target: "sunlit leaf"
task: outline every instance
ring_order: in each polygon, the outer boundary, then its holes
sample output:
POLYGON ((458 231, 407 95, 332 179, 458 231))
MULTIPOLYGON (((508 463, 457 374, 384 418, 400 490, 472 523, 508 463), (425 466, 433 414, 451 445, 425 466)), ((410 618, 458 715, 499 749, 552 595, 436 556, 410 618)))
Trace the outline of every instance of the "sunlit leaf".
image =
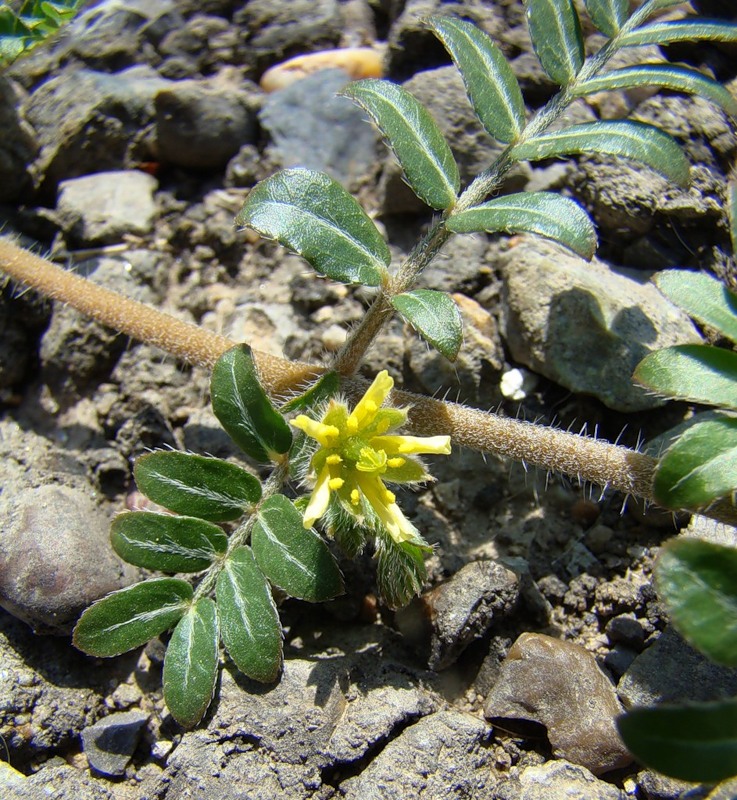
POLYGON ((665 604, 671 621, 686 641, 716 663, 737 668, 737 548, 720 545, 696 538, 678 538, 668 542, 661 550, 656 563, 655 576, 659 599, 665 604))
POLYGON ((393 296, 390 303, 413 328, 448 360, 455 361, 463 340, 462 319, 459 310, 452 298, 444 292, 426 289, 416 289, 393 296))
POLYGON ((737 42, 737 25, 719 20, 709 20, 701 18, 696 19, 656 22, 637 28, 620 37, 619 42, 621 46, 637 46, 650 44, 665 45, 675 42, 684 41, 706 40, 721 42, 737 42))
POLYGON ((523 232, 532 233, 555 240, 587 259, 591 258, 596 250, 597 238, 593 224, 587 213, 574 201, 551 192, 526 192, 499 197, 450 216, 446 224, 450 230, 461 233, 478 231, 516 233, 523 232))
POLYGON ((509 143, 517 138, 525 124, 525 107, 519 84, 504 54, 486 33, 470 22, 447 16, 435 16, 428 23, 451 55, 462 76, 467 92, 476 113, 486 130, 500 142, 509 143))
POLYGON ((584 0, 588 12, 594 24, 601 32, 612 38, 619 30, 628 17, 629 11, 629 4, 628 0, 584 0))
POLYGON ((454 205, 460 185, 460 175, 450 147, 427 109, 406 90, 388 81, 368 79, 352 83, 340 93, 353 100, 368 113, 386 138, 402 168, 408 183, 419 198, 432 208, 442 210, 454 205))
POLYGON ((216 583, 216 599, 223 642, 228 653, 238 668, 246 675, 255 680, 266 683, 273 681, 278 675, 282 661, 282 633, 278 615, 267 580, 257 564, 250 547, 244 546, 235 549, 224 563, 216 583))
POLYGON ((193 727, 201 720, 211 701, 215 688, 219 658, 219 634, 217 613, 215 604, 210 598, 204 597, 198 600, 180 620, 173 632, 165 654, 163 673, 163 686, 165 702, 174 719, 185 728, 193 727))
POLYGON ((141 646, 174 626, 189 608, 192 596, 192 587, 185 581, 173 578, 159 578, 142 582, 110 594, 93 604, 83 613, 74 630, 73 640, 76 647, 90 655, 101 657, 115 656, 141 646))
POLYGON ((557 131, 536 136, 513 147, 511 155, 517 160, 535 160, 589 152, 626 157, 643 163, 680 186, 686 186, 689 178, 689 164, 681 148, 673 138, 656 127, 643 123, 616 120, 579 124, 557 131))
POLYGON ((226 431, 241 449, 257 461, 266 462, 277 459, 279 454, 287 453, 292 443, 291 428, 281 414, 275 409, 261 385, 251 353, 251 347, 242 343, 225 352, 217 361, 211 377, 211 400, 214 413, 226 431))
POLYGON ((572 0, 525 0, 525 4, 531 39, 536 54, 543 68, 549 77, 561 86, 565 86, 575 78, 584 61, 584 47, 580 24, 572 0))
POLYGON ((391 258, 387 244, 379 231, 357 202, 341 185, 324 173, 299 168, 283 170, 261 182, 250 192, 242 209, 236 219, 238 225, 251 227, 265 237, 275 240, 305 258, 317 272, 340 282, 376 286, 381 283, 391 258))
POLYGON ((261 487, 259 481, 252 475, 236 465, 218 459, 174 451, 158 451, 140 456, 135 463, 134 474, 137 486, 145 495, 156 503, 174 512, 212 521, 223 521, 237 518, 261 498, 261 487))
POLYGON ((324 374, 306 391, 289 400, 280 409, 283 414, 297 410, 301 410, 312 407, 333 396, 338 392, 340 385, 340 379, 338 373, 330 371, 324 374))
POLYGON ((227 549, 227 536, 219 527, 203 520, 191 517, 177 516, 141 511, 121 513, 114 519, 111 528, 111 543, 116 553, 129 563, 148 569, 169 573, 197 572, 209 568, 214 560, 227 549))

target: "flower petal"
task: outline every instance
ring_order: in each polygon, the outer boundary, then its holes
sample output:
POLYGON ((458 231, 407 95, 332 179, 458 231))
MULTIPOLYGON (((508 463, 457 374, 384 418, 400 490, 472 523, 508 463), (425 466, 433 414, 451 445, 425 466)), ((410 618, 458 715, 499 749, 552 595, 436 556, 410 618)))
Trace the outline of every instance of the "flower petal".
POLYGON ((338 428, 332 425, 326 425, 310 418, 303 414, 299 414, 295 419, 290 422, 291 425, 301 430, 310 437, 316 440, 322 447, 327 448, 334 447, 339 436, 340 432, 338 428))
POLYGON ((399 506, 394 501, 394 495, 388 491, 380 479, 374 476, 364 475, 359 475, 356 479, 362 492, 370 504, 379 519, 394 540, 398 542, 409 541, 417 541, 419 533, 409 520, 405 517, 399 506))
POLYGON ((389 455, 426 454, 441 454, 448 455, 451 451, 451 443, 450 436, 421 437, 398 435, 372 437, 371 446, 377 449, 382 449, 389 455))
POLYGON ((369 388, 350 414, 347 423, 349 431, 354 433, 364 428, 373 422, 378 410, 387 398, 394 385, 394 381, 385 369, 378 374, 369 388))
POLYGON ((330 499, 330 471, 328 466, 326 465, 319 474, 314 488, 311 494, 309 502, 305 510, 303 520, 304 527, 307 529, 311 528, 318 519, 324 515, 327 510, 330 499))

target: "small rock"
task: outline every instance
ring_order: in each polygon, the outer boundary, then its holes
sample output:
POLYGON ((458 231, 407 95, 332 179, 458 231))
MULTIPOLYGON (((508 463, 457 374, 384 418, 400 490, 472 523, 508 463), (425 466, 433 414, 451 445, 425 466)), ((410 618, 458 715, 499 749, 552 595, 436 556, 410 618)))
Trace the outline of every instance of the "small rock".
POLYGON ((82 731, 83 748, 91 768, 97 772, 110 777, 123 776, 126 767, 137 747, 142 729, 150 716, 142 711, 127 711, 129 712, 114 713, 82 731))
POLYGON ((268 69, 261 78, 260 85, 265 92, 271 92, 283 89, 304 78, 321 70, 337 68, 343 70, 351 80, 383 77, 383 68, 381 52, 372 48, 338 48, 340 49, 326 50, 301 56, 297 56, 268 69))
POLYGON ((516 574, 494 561, 474 561, 461 568, 451 579, 416 598, 410 605, 397 611, 395 619, 399 629, 417 648, 426 653, 429 667, 435 670, 442 670, 453 664, 468 645, 485 634, 495 622, 509 614, 519 599, 519 582, 516 574))
MULTIPOLYGON (((645 770, 637 775, 637 784, 645 799, 646 800, 672 800, 676 798, 680 800, 706 800, 709 791, 706 787, 672 778, 650 770, 645 770)), ((732 800, 737 795, 728 793, 729 788, 722 784, 716 791, 714 795, 709 795, 712 800, 732 800), (727 790, 722 794, 722 788, 727 790)))
POLYGON ((16 202, 32 188, 33 182, 28 168, 35 158, 39 148, 35 132, 23 116, 20 110, 21 91, 17 85, 0 75, 0 130, 4 131, 0 145, 0 202, 5 203, 16 202))
POLYGON ((619 679, 627 670, 637 656, 638 652, 620 644, 615 644, 604 659, 604 666, 615 679, 619 679))
POLYGON ((20 793, 16 794, 4 795, 5 800, 46 800, 52 796, 55 800, 116 800, 116 795, 106 786, 86 772, 82 772, 66 763, 61 757, 55 757, 41 767, 39 771, 27 777, 20 793))
POLYGON ((558 245, 531 237, 520 237, 517 244, 499 258, 504 281, 503 332, 514 359, 573 391, 594 395, 612 409, 629 412, 656 407, 664 403, 632 383, 631 375, 639 361, 650 352, 675 344, 698 343, 701 339, 689 318, 661 295, 653 284, 647 283, 637 274, 614 270, 595 258, 588 263, 558 245))
POLYGON ((606 626, 605 632, 609 640, 613 644, 621 644, 638 652, 642 650, 645 639, 645 633, 640 622, 632 617, 625 615, 620 615, 611 619, 606 626))
POLYGON ((142 235, 151 232, 156 212, 154 194, 158 187, 158 181, 152 176, 142 171, 122 171, 100 172, 60 183, 57 210, 61 226, 72 239, 82 244, 93 245, 119 243, 125 234, 142 235))
POLYGON ((593 655, 578 645, 539 634, 524 633, 515 641, 503 665, 500 678, 487 699, 485 714, 488 718, 533 720, 545 726, 555 755, 585 767, 596 775, 628 765, 632 760, 616 730, 615 719, 622 711, 612 685, 597 665, 593 655))
POLYGON ((588 800, 627 800, 627 795, 616 787, 598 779, 588 770, 581 766, 575 765, 562 760, 557 760, 524 769, 516 776, 498 786, 494 794, 495 800, 572 800, 576 798, 588 800))

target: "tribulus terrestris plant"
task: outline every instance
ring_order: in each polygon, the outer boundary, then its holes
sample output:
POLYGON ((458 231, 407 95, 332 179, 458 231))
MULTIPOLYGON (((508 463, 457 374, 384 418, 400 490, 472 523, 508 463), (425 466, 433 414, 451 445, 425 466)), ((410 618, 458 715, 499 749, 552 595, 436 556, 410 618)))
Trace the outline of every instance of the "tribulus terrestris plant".
MULTIPOLYGON (((680 4, 675 0, 648 0, 630 16, 628 0, 585 0, 586 11, 607 41, 595 55, 585 58, 580 19, 571 0, 526 0, 532 44, 544 70, 562 89, 528 121, 520 87, 500 48, 469 21, 439 16, 427 21, 461 72, 469 99, 486 131, 504 146, 500 156, 463 191, 452 152, 428 111, 409 92, 383 79, 354 82, 343 93, 362 107, 382 131, 415 194, 438 214, 400 268, 391 271, 389 249, 381 233, 352 196, 326 174, 304 169, 286 169, 254 187, 236 221, 300 254, 322 277, 371 289, 375 296, 361 323, 328 366, 294 364, 180 323, 63 271, 5 241, 0 241, 0 265, 7 274, 117 329, 194 363, 212 367, 213 409, 228 433, 253 458, 274 468, 264 484, 232 464, 187 453, 157 452, 142 457, 134 468, 138 487, 167 512, 131 512, 116 519, 111 536, 117 552, 133 563, 170 574, 194 573, 196 585, 177 577, 155 578, 108 596, 89 608, 78 624, 74 640, 85 651, 102 655, 120 653, 174 627, 164 665, 164 697, 175 718, 186 727, 198 723, 208 706, 216 683, 220 638, 237 667, 257 680, 273 681, 281 665, 281 633, 273 590, 310 601, 322 601, 342 591, 339 569, 313 525, 317 524, 351 556, 370 542, 377 556, 378 584, 385 601, 394 607, 404 603, 423 586, 426 542, 400 509, 388 484, 412 484, 430 478, 418 455, 448 453, 451 444, 503 455, 650 500, 669 499, 653 490, 657 459, 626 448, 396 390, 385 371, 370 385, 354 376, 362 358, 387 320, 396 312, 447 359, 454 360, 462 343, 461 317, 450 295, 416 287, 417 279, 451 235, 472 231, 542 235, 589 259, 596 249, 596 231, 589 216, 575 201, 546 191, 495 196, 513 164, 591 152, 635 159, 680 185, 688 183, 689 163, 675 140, 655 126, 624 120, 591 122, 550 130, 575 99, 603 90, 655 85, 705 96, 737 119, 737 101, 724 87, 693 69, 662 62, 606 71, 607 62, 624 47, 692 40, 737 41, 737 26, 697 18, 651 21, 652 15, 680 4), (309 490, 292 501, 285 493, 289 481, 309 490), (236 525, 228 534, 219 523, 236 525)), ((717 518, 734 519, 731 489, 696 501, 717 518)))

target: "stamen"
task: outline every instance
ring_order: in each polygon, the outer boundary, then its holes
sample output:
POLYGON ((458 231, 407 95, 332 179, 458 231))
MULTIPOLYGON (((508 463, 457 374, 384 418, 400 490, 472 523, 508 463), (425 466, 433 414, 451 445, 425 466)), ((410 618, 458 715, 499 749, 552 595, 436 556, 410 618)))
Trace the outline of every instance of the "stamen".
POLYGON ((338 477, 336 478, 331 478, 328 482, 329 489, 333 491, 336 491, 342 487, 345 483, 344 479, 338 477))
MULTIPOLYGON (((398 468, 402 467, 406 463, 406 459, 398 456, 387 460, 387 465, 391 468, 398 468)), ((330 463, 329 460, 328 458, 328 463, 330 463)))
POLYGON ((351 502, 354 506, 358 506, 360 501, 360 494, 357 489, 353 489, 350 494, 350 498, 351 502))
POLYGON ((326 463, 329 465, 339 465, 343 460, 340 455, 336 454, 332 454, 326 457, 326 463))

